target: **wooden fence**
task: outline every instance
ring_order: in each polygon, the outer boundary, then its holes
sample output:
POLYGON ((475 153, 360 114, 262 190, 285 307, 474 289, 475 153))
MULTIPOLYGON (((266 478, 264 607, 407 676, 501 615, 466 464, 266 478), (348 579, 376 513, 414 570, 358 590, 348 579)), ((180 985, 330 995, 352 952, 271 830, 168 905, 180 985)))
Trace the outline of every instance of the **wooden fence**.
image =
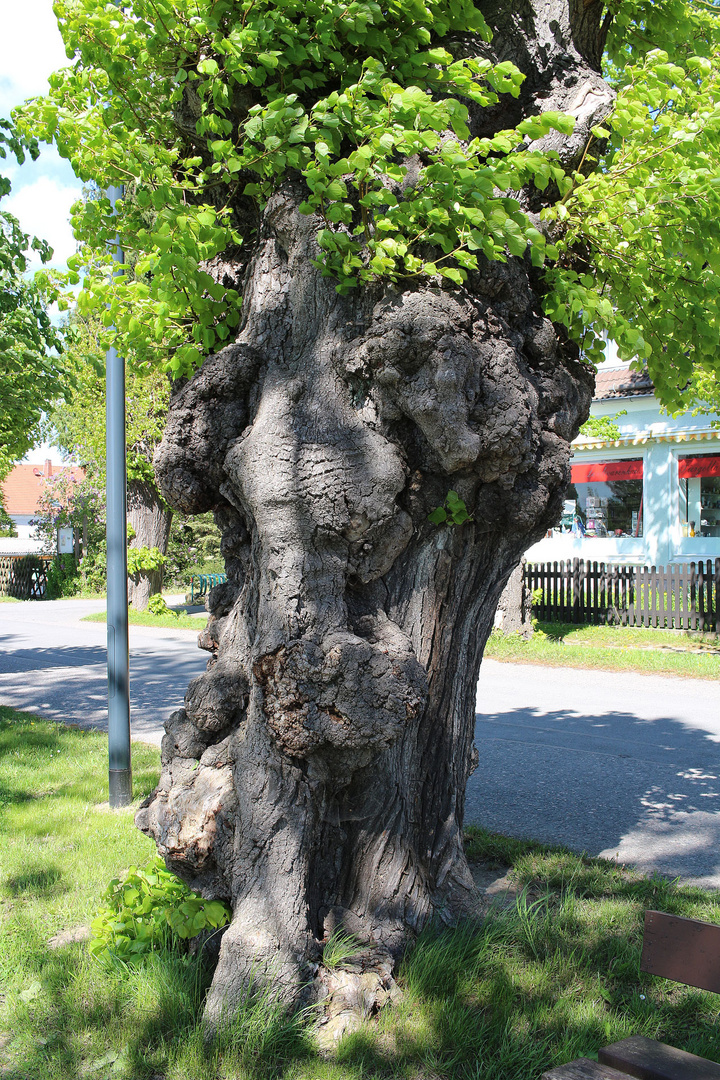
POLYGON ((635 626, 686 629, 720 635, 720 559, 657 567, 614 565, 575 559, 571 561, 525 565, 526 586, 538 597, 533 606, 534 613, 539 619, 572 623, 603 623, 635 626))
POLYGON ((19 599, 42 599, 46 593, 48 568, 53 558, 49 556, 25 555, 0 555, 0 595, 10 596, 19 599))

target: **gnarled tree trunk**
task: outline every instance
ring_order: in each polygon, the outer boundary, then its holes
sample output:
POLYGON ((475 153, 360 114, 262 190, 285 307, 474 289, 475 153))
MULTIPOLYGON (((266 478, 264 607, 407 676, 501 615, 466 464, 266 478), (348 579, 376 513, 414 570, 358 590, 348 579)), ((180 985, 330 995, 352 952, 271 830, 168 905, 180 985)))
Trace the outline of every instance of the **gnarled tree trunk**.
MULTIPOLYGON (((165 503, 155 485, 151 481, 131 478, 128 482, 127 506, 129 522, 135 533, 129 547, 157 548, 163 556, 167 550, 173 511, 165 503)), ((141 569, 128 577, 128 600, 136 610, 144 610, 147 606, 150 596, 160 592, 162 587, 162 567, 155 569, 141 569)))
MULTIPOLYGON (((460 289, 437 283, 385 285, 341 297, 315 267, 317 221, 299 213, 303 184, 290 180, 265 208, 257 247, 243 282, 243 325, 237 341, 216 355, 175 395, 156 465, 161 491, 172 505, 190 514, 212 509, 221 528, 229 582, 210 593, 210 621, 200 643, 212 653, 207 672, 190 685, 184 707, 167 723, 160 787, 137 817, 173 869, 207 896, 230 898, 233 910, 206 1010, 211 1025, 235 1004, 251 976, 265 971, 291 998, 319 955, 321 941, 337 926, 396 955, 432 915, 451 921, 469 910, 474 893, 461 839, 466 780, 479 759, 473 745, 475 697, 480 661, 499 595, 525 549, 560 516, 572 440, 589 410, 593 376, 542 314, 540 276, 523 259, 485 265, 460 289), (453 489, 473 516, 463 525, 432 525, 427 516, 453 489)), ((497 4, 495 54, 513 59, 532 76, 512 118, 580 101, 578 133, 557 149, 571 159, 581 155, 589 127, 610 105, 591 50, 581 44, 592 3, 497 4)), ((476 116, 476 129, 507 126, 509 116, 476 116)))

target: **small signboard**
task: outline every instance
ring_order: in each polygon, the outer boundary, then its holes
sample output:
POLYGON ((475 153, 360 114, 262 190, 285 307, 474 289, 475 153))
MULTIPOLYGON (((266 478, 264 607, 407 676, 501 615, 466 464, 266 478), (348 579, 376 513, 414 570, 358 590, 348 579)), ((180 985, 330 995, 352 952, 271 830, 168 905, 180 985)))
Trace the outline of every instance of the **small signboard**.
POLYGON ((74 550, 74 530, 70 527, 66 528, 58 528, 58 552, 72 554, 74 550))

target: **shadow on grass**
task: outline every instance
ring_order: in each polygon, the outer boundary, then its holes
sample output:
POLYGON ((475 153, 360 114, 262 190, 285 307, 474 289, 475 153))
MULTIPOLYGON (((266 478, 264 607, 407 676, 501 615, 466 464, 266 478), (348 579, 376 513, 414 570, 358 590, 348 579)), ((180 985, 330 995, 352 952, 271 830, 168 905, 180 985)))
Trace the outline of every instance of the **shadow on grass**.
POLYGON ((109 969, 89 960, 76 944, 46 958, 38 977, 41 989, 28 1005, 18 1007, 18 1032, 0 1074, 4 1080, 76 1080, 87 1075, 137 1080, 164 1078, 169 1067, 174 1077, 190 1080, 215 1080, 222 1061, 222 1076, 263 1080, 281 1076, 289 1062, 298 1063, 315 1057, 313 1047, 300 1017, 290 1016, 267 995, 248 1001, 228 1029, 212 1043, 205 1040, 200 1020, 212 973, 198 958, 172 951, 152 954, 139 969, 109 969))
POLYGON ((48 866, 31 868, 20 874, 5 879, 2 884, 12 897, 26 895, 41 898, 48 898, 68 891, 68 887, 63 881, 63 872, 60 868, 52 864, 48 866))
POLYGON ((517 911, 498 916, 477 930, 423 936, 403 969, 406 1001, 383 1039, 364 1029, 343 1041, 337 1060, 355 1067, 363 1077, 446 1078, 450 1080, 538 1080, 544 1071, 582 1056, 595 1058, 600 1047, 633 1034, 644 1034, 717 1061, 715 1026, 718 1005, 711 995, 682 991, 679 999, 668 997, 662 982, 639 973, 640 942, 639 913, 633 914, 634 933, 602 932, 594 943, 584 941, 587 925, 582 917, 574 917, 558 903, 525 917, 517 911))
MULTIPOLYGON (((23 903, 15 903, 13 937, 23 941, 14 961, 23 976, 8 995, 3 1025, 12 1038, 0 1051, 2 1080, 152 1080, 391 1080, 539 1080, 542 1071, 580 1056, 593 1056, 601 1046, 638 1032, 714 1059, 718 998, 665 983, 639 972, 642 919, 646 906, 718 921, 718 895, 680 887, 661 877, 645 879, 616 864, 528 841, 510 839, 475 828, 468 833, 470 857, 511 867, 521 891, 515 907, 450 931, 430 927, 403 961, 398 978, 405 994, 401 1003, 343 1040, 333 1058, 316 1052, 306 1016, 288 1016, 269 994, 250 997, 230 1028, 215 1044, 206 1043, 199 1023, 211 973, 199 960, 181 952, 154 953, 140 969, 102 967, 77 943, 49 952, 42 917, 32 919, 23 903)), ((21 867, 5 885, 18 897, 65 884, 50 865, 21 867)), ((98 736, 82 736, 83 747, 73 788, 84 783, 84 769, 95 770, 99 758, 90 753, 98 736)))
POLYGON ((593 1057, 601 1046, 639 1032, 713 1059, 717 1000, 713 995, 678 988, 669 993, 667 983, 639 972, 642 914, 648 903, 672 910, 716 906, 716 900, 695 890, 679 890, 666 880, 627 879, 624 889, 580 861, 571 875, 576 885, 553 889, 549 883, 569 874, 551 851, 546 866, 536 852, 535 877, 514 908, 450 931, 430 928, 401 965, 402 1003, 344 1039, 332 1059, 318 1055, 302 1018, 287 1016, 268 994, 248 1003, 228 1032, 216 1044, 205 1044, 198 1021, 210 975, 193 957, 157 953, 141 971, 103 973, 75 948, 45 961, 40 977, 43 990, 25 1013, 34 1033, 26 1042, 22 1066, 5 1067, 4 1080, 33 1080, 50 1076, 72 1080, 94 1071, 138 1080, 169 1076, 176 1080, 213 1080, 220 1075, 238 1080, 483 1080, 538 1080, 544 1070, 581 1056, 593 1057))
POLYGON ((717 921, 720 914, 717 894, 694 888, 684 888, 658 875, 647 879, 611 862, 587 858, 563 849, 506 838, 475 828, 468 842, 476 857, 514 867, 515 880, 524 886, 513 909, 492 913, 484 922, 451 931, 432 929, 424 933, 400 969, 405 998, 390 1022, 381 1021, 379 1035, 365 1029, 343 1040, 337 1059, 364 1077, 465 1080, 537 1080, 545 1070, 582 1056, 595 1057, 600 1047, 633 1034, 644 1034, 716 1061, 720 1055, 717 1037, 718 998, 640 972, 643 913, 647 907, 717 921))
POLYGON ((557 643, 563 641, 566 635, 573 631, 582 629, 583 625, 564 623, 558 623, 542 621, 537 626, 549 640, 557 643))

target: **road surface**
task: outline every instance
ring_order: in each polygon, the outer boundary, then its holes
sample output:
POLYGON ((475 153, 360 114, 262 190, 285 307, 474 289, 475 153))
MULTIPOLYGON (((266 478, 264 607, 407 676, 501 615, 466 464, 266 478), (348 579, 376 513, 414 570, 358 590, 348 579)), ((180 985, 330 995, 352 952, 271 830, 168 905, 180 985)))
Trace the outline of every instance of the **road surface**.
POLYGON ((720 887, 720 682, 648 675, 506 664, 484 660, 478 688, 476 737, 481 762, 467 789, 466 820, 509 835, 526 836, 634 864, 641 870, 685 879, 709 887, 720 887))
MULTIPOLYGON (((478 687, 476 738, 481 764, 467 785, 466 821, 512 835, 531 837, 635 864, 644 871, 679 876, 707 887, 720 887, 720 683, 701 680, 507 664, 485 660, 478 687)), ((105 624, 80 622, 82 615, 104 608, 104 601, 65 601, 0 604, 0 703, 84 725, 106 727, 105 624)), ((164 719, 181 704, 188 681, 205 669, 206 655, 197 649, 195 631, 130 627, 132 737, 159 744, 164 719)))
MULTIPOLYGON (((105 600, 62 600, 45 602, 0 603, 0 703, 36 713, 48 718, 107 729, 106 624, 81 622, 82 616, 105 609, 105 600)), ((205 669, 208 655, 197 648, 197 633, 192 630, 169 630, 131 626, 129 630, 130 664, 131 726, 133 737, 160 745, 164 721, 174 709, 180 707, 189 681, 205 669)))

